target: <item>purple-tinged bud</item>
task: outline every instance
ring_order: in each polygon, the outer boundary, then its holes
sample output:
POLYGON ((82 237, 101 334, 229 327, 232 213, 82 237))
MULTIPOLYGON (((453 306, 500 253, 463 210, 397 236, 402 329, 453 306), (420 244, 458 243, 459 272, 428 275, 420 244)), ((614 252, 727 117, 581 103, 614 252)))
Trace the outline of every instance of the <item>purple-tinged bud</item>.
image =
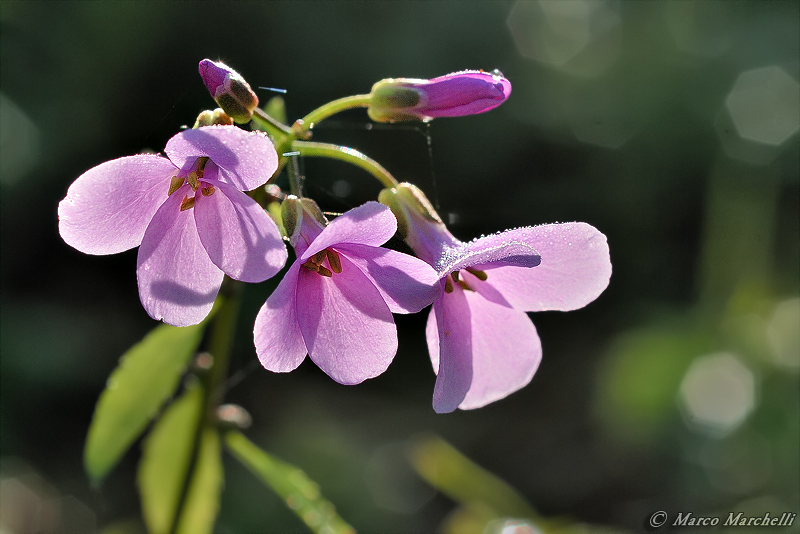
POLYGON ((250 121, 253 111, 258 105, 258 98, 241 75, 223 63, 204 59, 199 64, 199 73, 211 95, 222 109, 237 123, 246 123, 250 121))
POLYGON ((233 125, 233 119, 229 116, 220 108, 216 108, 215 110, 205 110, 199 114, 193 127, 193 129, 205 126, 216 125, 233 125))
POLYGON ((500 105, 510 96, 511 84, 498 70, 492 72, 476 71, 463 71, 428 80, 402 78, 381 80, 374 85, 370 94, 368 113, 371 119, 377 122, 418 121, 427 121, 440 117, 451 117, 483 113, 500 105))
POLYGON ((293 195, 288 195, 281 205, 281 218, 286 234, 298 257, 303 254, 310 244, 322 231, 328 223, 327 219, 314 201, 308 198, 299 198, 293 195))
POLYGON ((382 190, 378 196, 379 201, 391 209, 398 221, 398 232, 419 258, 437 268, 436 264, 442 257, 442 251, 449 247, 456 247, 461 243, 451 234, 421 190, 412 184, 408 183, 401 183, 395 187, 382 190))

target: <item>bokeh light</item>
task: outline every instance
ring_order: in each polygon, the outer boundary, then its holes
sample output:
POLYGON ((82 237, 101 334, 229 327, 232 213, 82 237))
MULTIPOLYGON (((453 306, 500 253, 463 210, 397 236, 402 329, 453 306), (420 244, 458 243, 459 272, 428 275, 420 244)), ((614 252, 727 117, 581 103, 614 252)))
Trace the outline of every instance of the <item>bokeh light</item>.
POLYGON ((800 84, 779 67, 774 65, 746 71, 740 74, 726 99, 726 105, 739 134, 742 138, 770 145, 780 145, 796 132, 800 126, 800 84))
POLYGON ((717 353, 700 357, 692 363, 683 379, 680 388, 680 400, 684 409, 687 423, 695 428, 717 435, 724 435, 732 431, 741 424, 752 410, 755 403, 755 380, 751 371, 743 365, 737 357, 729 353, 717 353))

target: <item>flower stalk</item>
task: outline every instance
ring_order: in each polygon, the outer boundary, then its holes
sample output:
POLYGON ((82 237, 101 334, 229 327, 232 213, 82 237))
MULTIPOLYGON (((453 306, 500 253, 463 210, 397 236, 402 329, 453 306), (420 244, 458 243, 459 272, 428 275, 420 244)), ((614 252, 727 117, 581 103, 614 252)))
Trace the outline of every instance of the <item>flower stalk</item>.
POLYGON ((367 171, 380 181, 383 186, 390 188, 398 185, 397 180, 382 166, 377 162, 357 150, 332 144, 301 141, 294 141, 291 146, 303 156, 312 157, 324 157, 341 160, 359 167, 367 171))

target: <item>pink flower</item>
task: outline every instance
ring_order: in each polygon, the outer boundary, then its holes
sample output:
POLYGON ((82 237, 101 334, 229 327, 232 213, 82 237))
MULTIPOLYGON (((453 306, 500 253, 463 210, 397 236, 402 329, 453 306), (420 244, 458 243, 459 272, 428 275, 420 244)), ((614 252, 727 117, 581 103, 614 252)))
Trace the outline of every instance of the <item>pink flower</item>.
POLYGON ((168 158, 146 154, 125 157, 103 163, 82 174, 71 186, 58 208, 60 234, 67 244, 87 254, 113 254, 138 246, 137 276, 141 302, 150 316, 176 326, 196 325, 209 313, 225 274, 242 281, 260 282, 276 274, 285 263, 287 253, 276 225, 261 207, 241 191, 253 189, 266 182, 277 168, 278 160, 274 147, 266 136, 227 126, 211 126, 181 132, 170 139, 165 149, 168 158))
POLYGON ((389 209, 375 202, 369 202, 338 217, 325 227, 303 204, 299 207, 292 222, 296 230, 287 229, 299 256, 258 314, 254 327, 255 345, 259 359, 266 369, 277 372, 289 372, 298 367, 307 354, 330 377, 341 384, 356 384, 380 374, 386 370, 397 350, 397 335, 391 313, 414 313, 431 303, 438 290, 436 273, 428 264, 414 257, 379 247, 396 233, 397 222, 389 209))
POLYGON ((382 191, 381 200, 391 206, 398 218, 407 242, 420 257, 435 267, 440 278, 440 289, 428 319, 426 334, 430 356, 437 376, 433 399, 434 410, 440 413, 481 407, 522 388, 530 382, 541 360, 541 345, 535 327, 525 312, 552 310, 568 311, 580 308, 597 298, 608 285, 611 269, 606 237, 593 227, 584 223, 553 224, 515 229, 464 243, 453 237, 432 209, 420 191, 410 184, 402 184, 395 189, 382 191))
POLYGON ((510 96, 511 84, 499 71, 490 72, 466 70, 428 80, 404 78, 382 80, 373 85, 368 111, 369 117, 378 122, 389 122, 415 120, 429 121, 434 118, 463 116, 486 112, 500 105, 510 96))

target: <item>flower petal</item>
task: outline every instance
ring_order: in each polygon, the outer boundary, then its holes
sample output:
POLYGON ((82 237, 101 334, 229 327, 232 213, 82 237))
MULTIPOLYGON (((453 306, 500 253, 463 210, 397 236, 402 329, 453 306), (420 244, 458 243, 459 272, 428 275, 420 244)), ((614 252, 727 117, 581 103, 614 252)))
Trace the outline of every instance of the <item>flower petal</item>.
POLYGON ((608 285, 611 273, 611 266, 606 236, 587 223, 565 223, 530 227, 517 230, 526 243, 536 248, 541 256, 541 264, 533 269, 510 266, 496 268, 492 265, 477 266, 486 270, 488 277, 487 282, 503 296, 510 305, 519 310, 530 311, 560 310, 567 311, 581 308, 598 297, 608 285))
POLYGON ((342 272, 325 277, 305 269, 300 269, 298 281, 297 306, 298 322, 311 359, 332 378, 341 384, 355 384, 379 375, 387 369, 397 351, 397 336, 391 313, 380 293, 366 276, 346 257, 341 257, 342 272))
POLYGON ((233 126, 214 125, 180 132, 167 141, 165 152, 175 165, 182 169, 188 169, 198 157, 208 157, 220 168, 219 179, 242 190, 251 190, 265 183, 277 169, 278 159, 274 146, 265 134, 258 132, 249 132, 233 126))
POLYGON ((509 96, 511 92, 511 84, 506 78, 498 74, 480 71, 462 71, 429 80, 428 84, 419 88, 427 97, 426 101, 421 107, 420 112, 429 117, 454 117, 481 113, 491 110, 503 103, 509 96))
POLYGON ((185 196, 192 193, 189 185, 184 185, 172 194, 156 212, 145 233, 138 253, 137 276, 141 301, 148 314, 155 319, 176 326, 186 326, 200 323, 210 311, 223 279, 223 272, 212 263, 201 243, 191 210, 180 211, 180 205, 185 196))
POLYGON ((331 246, 341 243, 351 243, 375 246, 380 246, 391 238, 397 230, 397 221, 389 208, 377 202, 371 201, 350 210, 333 220, 314 240, 300 258, 304 261, 315 254, 331 246))
POLYGON ((59 232, 66 243, 86 254, 113 254, 138 246, 141 242, 146 228, 159 206, 166 200, 171 178, 179 170, 167 159, 153 154, 143 154, 116 159, 103 163, 87 171, 76 179, 69 188, 66 196, 58 205, 59 232))
POLYGON ((256 318, 254 330, 254 340, 258 357, 262 365, 267 369, 274 372, 290 372, 299 366, 305 358, 307 351, 297 320, 296 301, 298 274, 301 269, 299 262, 295 262, 289 269, 279 284, 261 308, 256 318))
POLYGON ((438 275, 428 264, 419 259, 409 255, 380 247, 354 244, 342 244, 336 248, 358 267, 372 282, 381 294, 392 313, 415 313, 432 303, 441 290, 438 275))
POLYGON ((195 196, 194 214, 200 239, 212 262, 232 278, 242 281, 256 283, 267 279, 277 274, 286 262, 287 252, 277 227, 272 218, 252 199, 232 186, 221 182, 213 182, 216 191, 206 197, 200 188, 195 196))
POLYGON ((459 287, 455 287, 452 293, 442 293, 442 297, 435 301, 429 317, 426 330, 428 347, 434 369, 437 374, 433 397, 433 408, 438 413, 449 413, 459 407, 470 389, 473 378, 473 368, 472 339, 470 313, 463 290, 459 287))
POLYGON ((540 256, 537 249, 525 240, 528 234, 520 232, 526 229, 515 229, 506 231, 477 239, 454 248, 445 248, 441 258, 435 263, 441 277, 452 272, 479 264, 513 265, 528 268, 537 266, 540 262, 540 256))
MULTIPOLYGON (((452 293, 445 295, 445 301, 450 300, 450 306, 445 308, 445 313, 456 314, 460 318, 444 317, 445 324, 461 324, 461 335, 469 337, 469 342, 463 340, 458 344, 447 342, 439 346, 437 342, 443 330, 436 328, 438 315, 428 323, 427 333, 429 349, 435 370, 439 369, 439 350, 444 364, 451 360, 458 362, 471 362, 471 375, 468 390, 457 406, 461 409, 475 409, 503 398, 527 385, 535 373, 541 360, 541 345, 536 329, 526 313, 491 302, 475 291, 464 291, 457 286, 452 293), (464 299, 457 308, 451 296, 461 292, 464 299)), ((454 401, 436 407, 436 389, 434 395, 434 407, 438 413, 446 406, 452 412, 454 401)), ((441 380, 441 368, 437 377, 437 387, 441 380)), ((461 370, 462 376, 466 377, 466 372, 461 370)))

